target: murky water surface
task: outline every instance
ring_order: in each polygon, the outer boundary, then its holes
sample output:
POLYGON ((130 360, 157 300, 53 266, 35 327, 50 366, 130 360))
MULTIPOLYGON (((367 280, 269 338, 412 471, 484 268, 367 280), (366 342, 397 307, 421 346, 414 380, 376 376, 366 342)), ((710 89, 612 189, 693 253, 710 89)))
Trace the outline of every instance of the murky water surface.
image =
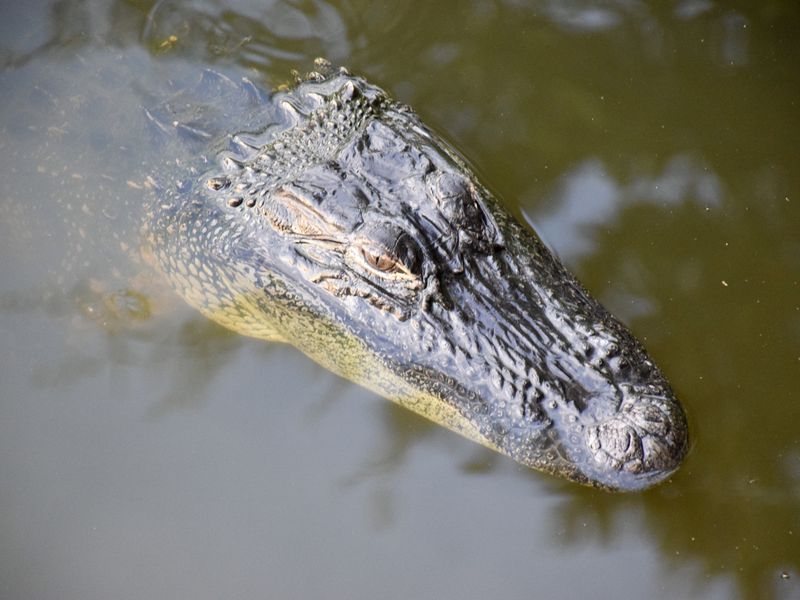
POLYGON ((104 598, 800 598, 800 67, 800 13, 795 2, 729 3, 689 0, 655 6, 637 2, 336 2, 43 0, 0 7, 0 589, 4 598, 75 599, 104 598), (147 197, 148 175, 163 159, 143 109, 210 69, 271 88, 288 80, 290 68, 308 69, 315 56, 326 56, 390 90, 460 148, 513 211, 532 224, 593 292, 643 338, 686 404, 692 426, 693 450, 673 481, 641 495, 619 496, 585 489, 527 471, 318 368, 293 349, 232 336, 181 305, 148 269, 138 252, 138 214, 147 197))

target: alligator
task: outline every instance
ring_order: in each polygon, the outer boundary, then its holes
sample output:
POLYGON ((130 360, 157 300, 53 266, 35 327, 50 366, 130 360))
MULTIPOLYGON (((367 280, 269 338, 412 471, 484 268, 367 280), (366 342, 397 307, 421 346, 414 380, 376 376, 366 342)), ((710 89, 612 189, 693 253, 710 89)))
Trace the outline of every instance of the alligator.
POLYGON ((180 295, 206 316, 240 334, 291 344, 322 366, 526 466, 583 484, 618 491, 641 490, 664 480, 677 469, 688 449, 686 415, 664 376, 632 334, 584 289, 529 227, 516 220, 477 178, 465 159, 406 106, 375 85, 320 60, 317 70, 268 95, 246 79, 235 83, 249 102, 252 118, 235 130, 222 116, 218 133, 196 123, 147 112, 155 127, 186 132, 204 148, 195 161, 169 160, 168 174, 155 181, 155 199, 142 227, 148 253, 180 295))

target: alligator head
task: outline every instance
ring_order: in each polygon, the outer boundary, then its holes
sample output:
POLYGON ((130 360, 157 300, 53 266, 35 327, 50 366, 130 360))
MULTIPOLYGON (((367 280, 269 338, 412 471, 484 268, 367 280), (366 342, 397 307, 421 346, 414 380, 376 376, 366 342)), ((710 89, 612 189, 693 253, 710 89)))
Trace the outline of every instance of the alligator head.
POLYGON ((215 320, 242 333, 290 342, 320 363, 530 467, 586 484, 618 490, 638 490, 663 480, 678 467, 687 449, 687 426, 683 412, 667 382, 638 341, 584 289, 529 229, 512 218, 449 145, 427 128, 410 109, 390 99, 384 91, 342 71, 316 74, 267 101, 276 118, 270 127, 226 137, 227 148, 164 191, 146 226, 155 256, 186 299, 215 320))

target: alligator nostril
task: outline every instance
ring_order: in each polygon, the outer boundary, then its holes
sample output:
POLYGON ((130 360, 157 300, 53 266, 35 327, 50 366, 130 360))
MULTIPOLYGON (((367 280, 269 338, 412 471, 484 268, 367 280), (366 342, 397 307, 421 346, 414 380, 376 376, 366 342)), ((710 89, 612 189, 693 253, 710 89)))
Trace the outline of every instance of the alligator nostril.
POLYGON ((636 429, 649 436, 664 438, 669 434, 669 424, 668 415, 651 403, 640 402, 630 405, 625 408, 625 417, 627 421, 633 425, 636 429))
POLYGON ((611 420, 589 429, 588 438, 588 447, 593 452, 595 460, 603 464, 609 465, 618 470, 625 470, 631 472, 639 472, 642 466, 643 450, 640 438, 634 428, 619 420, 611 420))

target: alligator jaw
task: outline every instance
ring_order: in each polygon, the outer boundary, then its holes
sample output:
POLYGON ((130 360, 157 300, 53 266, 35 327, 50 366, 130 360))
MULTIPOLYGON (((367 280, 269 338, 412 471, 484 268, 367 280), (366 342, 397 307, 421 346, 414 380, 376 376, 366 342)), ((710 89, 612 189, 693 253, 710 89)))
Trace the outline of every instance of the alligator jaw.
MULTIPOLYGON (((518 224, 504 224, 504 249, 467 258, 462 272, 449 277, 443 285, 455 309, 433 309, 422 319, 447 337, 453 345, 440 343, 427 362, 430 367, 456 379, 471 392, 461 396, 459 409, 491 445, 524 465, 592 486, 618 491, 640 490, 662 481, 678 468, 688 448, 688 432, 685 416, 667 381, 631 333, 592 298, 533 234, 518 224)), ((450 389, 451 402, 460 394, 450 389)))

